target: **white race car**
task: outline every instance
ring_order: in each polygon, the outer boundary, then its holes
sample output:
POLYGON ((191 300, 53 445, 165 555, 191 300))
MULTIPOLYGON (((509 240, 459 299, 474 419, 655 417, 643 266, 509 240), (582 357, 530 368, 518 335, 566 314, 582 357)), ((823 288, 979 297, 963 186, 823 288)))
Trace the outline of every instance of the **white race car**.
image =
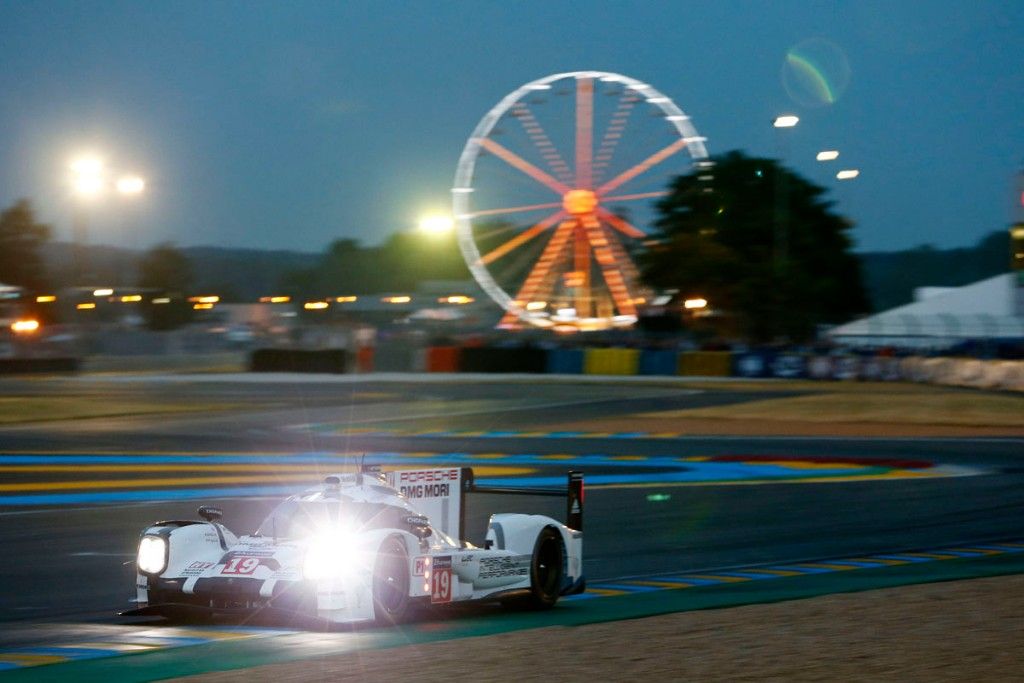
POLYGON ((205 521, 164 521, 148 527, 141 536, 137 557, 137 608, 121 614, 179 617, 195 613, 274 613, 280 610, 332 623, 399 623, 416 604, 435 605, 475 600, 523 600, 541 609, 553 606, 561 596, 582 592, 586 588, 582 570, 583 474, 571 471, 566 491, 476 487, 470 468, 449 467, 379 472, 360 467, 360 473, 327 476, 321 485, 283 501, 252 535, 237 536, 220 523, 221 510, 203 505, 198 512, 205 521), (483 549, 457 539, 463 537, 465 496, 472 491, 558 495, 567 497, 568 524, 540 515, 502 513, 491 515, 483 549))

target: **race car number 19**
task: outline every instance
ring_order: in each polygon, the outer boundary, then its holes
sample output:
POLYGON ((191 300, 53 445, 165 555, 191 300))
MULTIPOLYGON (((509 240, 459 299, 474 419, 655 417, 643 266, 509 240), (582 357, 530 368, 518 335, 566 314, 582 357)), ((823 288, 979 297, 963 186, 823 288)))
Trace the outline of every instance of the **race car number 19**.
POLYGON ((260 565, 260 559, 253 557, 243 557, 238 556, 230 558, 221 571, 222 574, 231 574, 246 575, 254 573, 255 569, 260 565))
POLYGON ((451 556, 435 558, 433 564, 433 570, 431 574, 431 603, 446 603, 451 602, 452 596, 452 579, 451 556))

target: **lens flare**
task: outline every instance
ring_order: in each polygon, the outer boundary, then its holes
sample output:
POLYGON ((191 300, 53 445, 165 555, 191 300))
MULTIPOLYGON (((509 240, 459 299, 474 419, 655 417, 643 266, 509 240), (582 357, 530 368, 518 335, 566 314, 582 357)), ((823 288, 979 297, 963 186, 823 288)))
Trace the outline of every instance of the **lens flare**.
POLYGON ((827 106, 835 103, 845 91, 849 83, 851 73, 848 61, 842 49, 829 41, 819 38, 814 38, 800 42, 787 52, 782 69, 782 82, 791 99, 802 106, 813 107, 827 106))

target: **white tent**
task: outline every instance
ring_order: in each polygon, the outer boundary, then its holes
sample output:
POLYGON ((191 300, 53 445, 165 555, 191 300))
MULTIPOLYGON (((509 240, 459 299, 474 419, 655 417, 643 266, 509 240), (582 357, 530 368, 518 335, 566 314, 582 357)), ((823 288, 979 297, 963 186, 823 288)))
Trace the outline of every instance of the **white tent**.
POLYGON ((1017 310, 1016 297, 1024 294, 1018 291, 1015 273, 1007 273, 961 287, 953 288, 922 288, 915 292, 916 300, 912 303, 832 328, 825 333, 833 341, 851 346, 894 346, 920 348, 944 348, 967 339, 1024 339, 1024 317, 1015 314, 1017 310))

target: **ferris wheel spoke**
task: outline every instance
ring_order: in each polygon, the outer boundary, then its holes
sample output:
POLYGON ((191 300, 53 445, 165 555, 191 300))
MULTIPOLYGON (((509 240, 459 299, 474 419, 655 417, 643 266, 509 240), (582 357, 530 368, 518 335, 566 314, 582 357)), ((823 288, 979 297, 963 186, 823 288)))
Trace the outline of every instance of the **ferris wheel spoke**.
MULTIPOLYGON (((537 294, 575 231, 576 220, 570 219, 563 221, 555 231, 532 270, 531 270, 515 298, 514 302, 517 308, 524 308, 537 294)), ((517 313, 510 313, 518 318, 517 313)))
POLYGON ((482 265, 487 265, 500 258, 525 243, 529 241, 565 217, 565 211, 558 211, 525 231, 494 249, 485 255, 480 257, 479 262, 482 265))
POLYGON ((488 138, 480 138, 479 143, 482 147, 504 161, 552 190, 558 194, 563 195, 570 191, 570 187, 559 181, 513 152, 494 141, 488 138))
POLYGON ((552 202, 547 203, 504 208, 487 209, 473 212, 469 214, 469 218, 527 212, 552 208, 558 208, 563 206, 563 202, 552 202))
POLYGON ((619 99, 618 105, 610 120, 603 136, 602 141, 595 156, 593 166, 594 180, 600 179, 604 171, 610 164, 619 141, 622 137, 630 116, 640 98, 631 89, 624 89, 619 99))
POLYGON ((652 192, 640 193, 612 196, 606 196, 601 198, 601 201, 606 203, 631 201, 668 196, 671 192, 667 191, 654 191, 652 192))
POLYGON ((598 195, 603 195, 630 181, 684 148, 688 141, 684 138, 680 138, 636 165, 620 174, 597 189, 598 195))
POLYGON ((600 268, 604 279, 616 307, 622 315, 636 315, 636 308, 622 272, 617 263, 616 257, 596 215, 590 214, 583 217, 581 222, 585 230, 596 260, 600 268))
POLYGON ((637 239, 645 238, 647 234, 640 230, 625 220, 611 212, 604 209, 598 209, 598 215, 607 223, 620 232, 627 236, 637 239))
POLYGON ((592 185, 593 135, 593 101, 594 83, 592 78, 577 78, 576 86, 576 188, 590 189, 592 185))
POLYGON ((533 142, 544 159, 561 182, 572 182, 572 172, 528 105, 523 102, 518 102, 514 107, 514 115, 519 121, 527 135, 533 142))

